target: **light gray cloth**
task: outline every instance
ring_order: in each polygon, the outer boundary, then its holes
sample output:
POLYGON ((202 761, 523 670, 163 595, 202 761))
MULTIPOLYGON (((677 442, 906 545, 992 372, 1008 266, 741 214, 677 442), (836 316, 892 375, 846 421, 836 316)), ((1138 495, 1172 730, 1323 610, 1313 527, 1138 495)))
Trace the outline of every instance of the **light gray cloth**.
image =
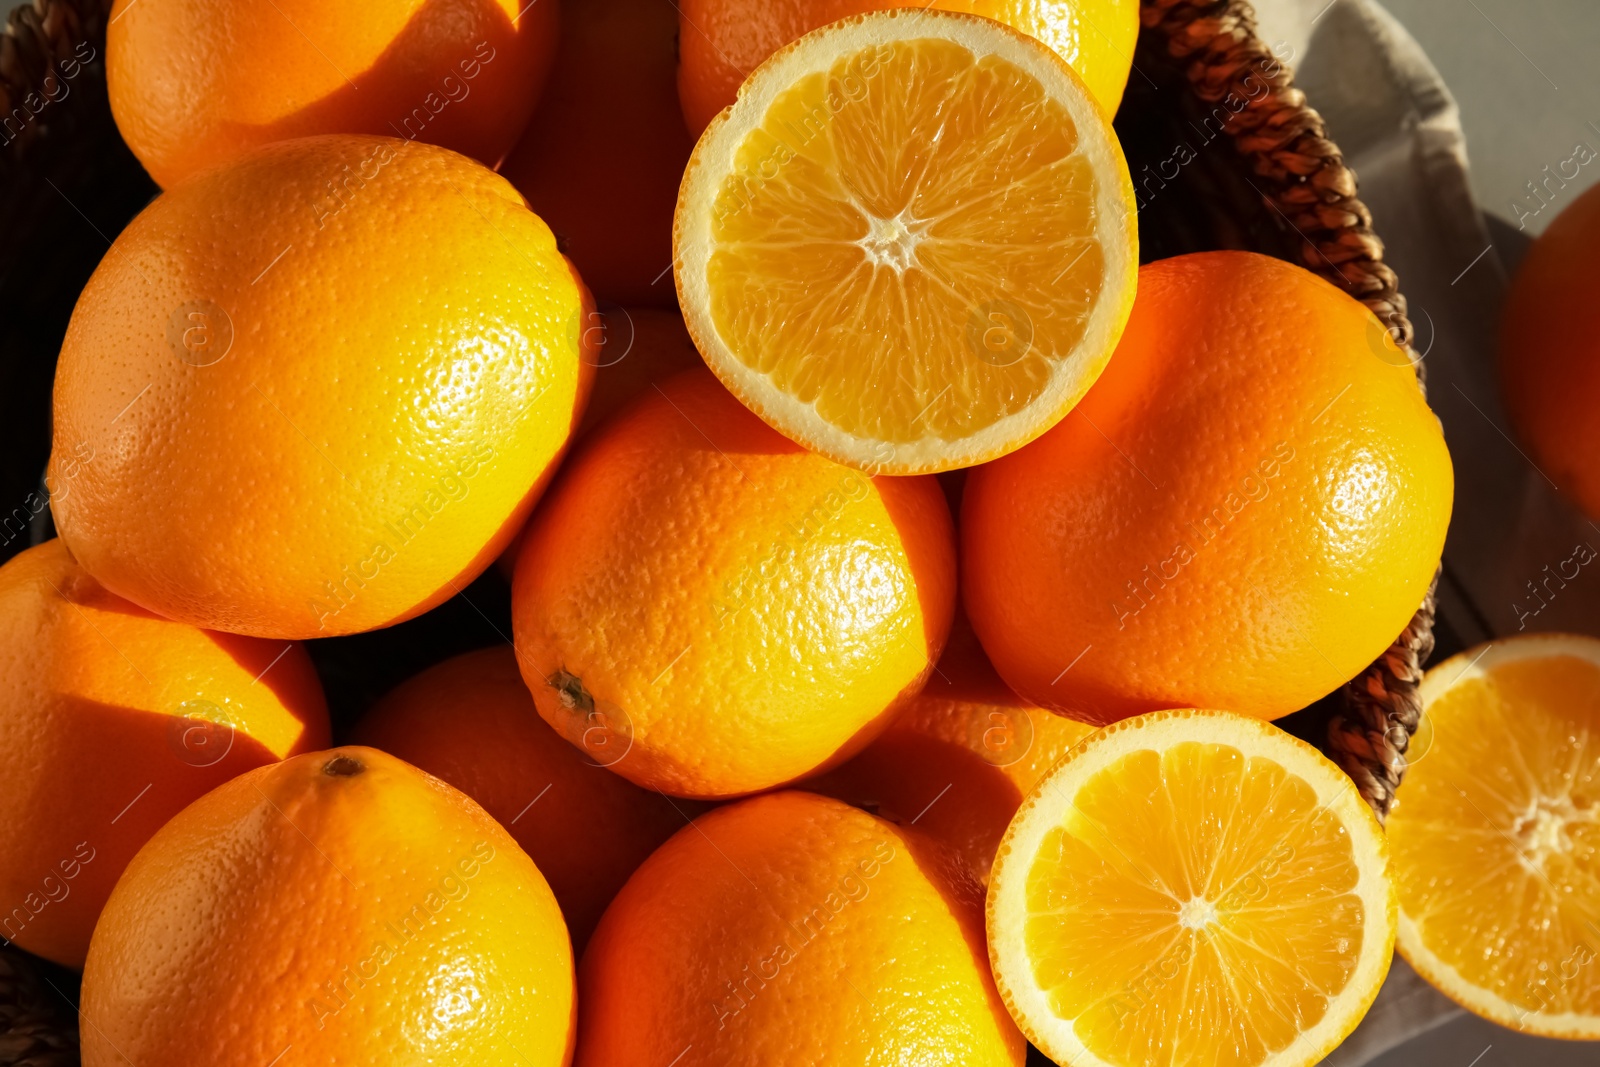
MULTIPOLYGON (((1457 106, 1434 66, 1408 32, 1374 0, 1256 0, 1261 34, 1270 45, 1287 45, 1299 84, 1359 177, 1360 189, 1410 307, 1418 350, 1426 355, 1429 400, 1443 421, 1456 475, 1455 509, 1445 554, 1447 577, 1440 590, 1440 614, 1466 643, 1525 630, 1593 629, 1600 617, 1600 579, 1573 581, 1539 611, 1525 584, 1569 556, 1580 542, 1600 546, 1600 530, 1575 512, 1515 444, 1497 396, 1493 347, 1508 276, 1474 200, 1457 106)), ((1397 957, 1388 980, 1364 1022, 1326 1062, 1331 1067, 1356 1067, 1461 1013, 1397 957)))
POLYGON ((1535 599, 1528 586, 1571 555, 1580 542, 1600 546, 1600 530, 1566 503, 1516 443, 1498 398, 1493 352, 1508 275, 1475 204, 1456 105, 1433 66, 1405 29, 1372 0, 1259 0, 1262 33, 1269 40, 1286 40, 1294 49, 1298 83, 1328 122, 1331 135, 1355 170, 1415 322, 1418 350, 1426 354, 1430 402, 1443 421, 1457 476, 1455 510, 1446 551, 1447 579, 1440 591, 1441 612, 1467 643, 1524 631, 1593 630, 1600 621, 1600 580, 1573 579, 1554 597, 1535 599))

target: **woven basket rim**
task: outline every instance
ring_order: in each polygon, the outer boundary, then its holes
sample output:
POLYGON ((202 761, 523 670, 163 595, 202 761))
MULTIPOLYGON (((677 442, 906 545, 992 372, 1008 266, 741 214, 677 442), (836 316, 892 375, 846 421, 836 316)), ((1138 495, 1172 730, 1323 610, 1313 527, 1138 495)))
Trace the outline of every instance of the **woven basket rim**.
MULTIPOLYGON (((1424 364, 1411 346, 1412 328, 1396 274, 1383 260, 1383 243, 1373 230, 1371 213, 1357 195, 1357 178, 1328 134, 1324 121, 1295 86, 1292 69, 1258 37, 1253 6, 1246 0, 1142 0, 1141 20, 1146 35, 1153 35, 1172 61, 1181 64, 1186 81, 1199 100, 1225 106, 1224 130, 1250 174, 1245 180, 1300 242, 1300 264, 1339 287, 1369 307, 1411 360, 1424 384, 1424 364)), ((1348 774, 1381 821, 1386 817, 1406 768, 1406 754, 1423 712, 1418 691, 1423 664, 1432 651, 1437 570, 1420 607, 1403 631, 1376 661, 1337 691, 1337 708, 1327 724, 1324 749, 1348 774)))

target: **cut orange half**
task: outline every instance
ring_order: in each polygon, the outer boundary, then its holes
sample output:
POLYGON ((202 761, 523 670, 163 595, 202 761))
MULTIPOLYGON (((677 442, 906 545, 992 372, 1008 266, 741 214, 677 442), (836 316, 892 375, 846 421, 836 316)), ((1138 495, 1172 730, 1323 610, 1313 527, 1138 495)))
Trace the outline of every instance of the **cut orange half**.
POLYGON ((1124 156, 1108 121, 1071 67, 1040 42, 989 19, 942 11, 900 9, 847 18, 797 40, 764 62, 701 136, 681 185, 675 224, 676 283, 687 326, 706 361, 731 391, 775 428, 812 450, 861 469, 895 475, 971 466, 1018 448, 1063 418, 1105 367, 1128 316, 1138 274, 1135 202, 1124 156))
POLYGON ((1347 777, 1315 749, 1263 721, 1225 712, 1167 711, 1124 720, 1091 736, 1072 750, 1027 797, 1003 839, 988 891, 988 937, 998 989, 1026 1036, 1053 1060, 1076 1067, 1305 1067, 1318 1062, 1356 1027, 1387 974, 1393 948, 1395 907, 1383 832, 1347 777))
POLYGON ((1565 1039, 1600 1039, 1600 640, 1583 636, 1531 635, 1492 642, 1451 658, 1427 672, 1420 690, 1431 735, 1425 751, 1416 751, 1389 821, 1400 907, 1398 948, 1415 969, 1444 994, 1480 1016, 1522 1032, 1565 1039))

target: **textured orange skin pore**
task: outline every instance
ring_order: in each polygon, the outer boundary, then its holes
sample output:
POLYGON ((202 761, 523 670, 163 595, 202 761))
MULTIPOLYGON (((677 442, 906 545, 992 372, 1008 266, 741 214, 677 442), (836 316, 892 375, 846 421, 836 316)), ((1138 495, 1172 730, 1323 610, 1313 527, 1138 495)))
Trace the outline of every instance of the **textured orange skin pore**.
POLYGON ((142 844, 185 805, 246 770, 328 744, 328 723, 321 685, 305 650, 297 645, 210 632, 161 619, 106 591, 76 565, 58 539, 23 552, 0 569, 0 742, 14 757, 0 781, 0 936, 66 966, 81 967, 97 916, 124 868, 142 844), (209 729, 193 719, 219 712, 236 728, 209 729))
POLYGON ((1301 708, 1355 676, 1398 635, 1419 605, 1439 560, 1451 507, 1453 475, 1442 435, 1408 365, 1371 312, 1305 270, 1253 253, 1218 252, 1178 257, 1142 267, 1133 316, 1105 373, 1068 418, 1019 452, 969 472, 962 513, 964 603, 997 670, 1022 697, 1094 724, 1170 707, 1213 707, 1272 719, 1301 708))
POLYGON ((268 5, 239 0, 117 0, 107 32, 107 72, 112 109, 121 134, 155 180, 166 188, 207 168, 227 163, 259 145, 301 136, 340 133, 394 136, 439 145, 493 166, 511 149, 533 111, 554 56, 560 26, 559 5, 552 0, 529 4, 504 0, 368 0, 358 5, 325 4, 314 0, 278 0, 268 5))
POLYGON ((51 484, 59 530, 82 564, 111 590, 167 617, 230 632, 295 639, 358 632, 410 618, 447 599, 491 562, 522 524, 581 414, 594 367, 580 353, 589 298, 542 223, 503 179, 453 152, 390 138, 338 136, 277 143, 160 196, 124 230, 85 288, 69 326, 56 376, 51 484), (353 175, 338 197, 327 185, 343 175, 353 175))
POLYGON ((1021 1067, 1027 1050, 992 986, 984 944, 980 891, 933 842, 828 798, 790 790, 717 808, 674 836, 638 870, 608 910, 583 960, 578 1067, 678 1063, 675 1067, 712 1067, 804 1061, 838 1063, 960 1063, 967 1067, 1021 1067))
MULTIPOLYGON (((577 442, 638 397, 653 390, 653 386, 685 370, 705 366, 677 311, 646 307, 630 307, 587 312, 585 336, 585 358, 594 365, 592 389, 580 423, 572 438, 577 442)), ((525 525, 496 561, 496 569, 510 582, 521 546, 525 525)))
POLYGON ((1509 291, 1501 322, 1499 373, 1503 399, 1517 434, 1540 469, 1590 517, 1600 519, 1600 299, 1600 189, 1589 189, 1556 217, 1530 248, 1509 291))
POLYGON ((561 1067, 570 1061, 575 1018, 572 954, 558 906, 533 862, 480 806, 445 784, 374 748, 348 747, 305 755, 243 776, 208 794, 167 825, 136 858, 109 903, 90 950, 82 992, 84 1067, 120 1064, 202 1064, 224 1067, 301 1067, 409 1062, 468 1063, 490 1067, 561 1067))
POLYGON ((595 765, 540 719, 509 646, 500 646, 456 656, 410 679, 381 699, 354 730, 353 741, 381 749, 435 775, 474 799, 511 834, 537 864, 561 906, 580 954, 607 903, 641 862, 700 808, 690 802, 671 802, 595 765))
POLYGON ((902 702, 921 687, 946 638, 954 602, 954 530, 936 482, 925 478, 872 478, 800 449, 745 409, 704 370, 691 370, 650 392, 586 440, 526 532, 513 588, 513 618, 521 667, 542 716, 573 742, 638 784, 686 797, 719 798, 771 788, 844 760, 879 733, 902 702))
POLYGON ((975 881, 986 885, 999 842, 1026 794, 1066 751, 1091 732, 1090 727, 1021 701, 996 675, 965 618, 957 615, 948 645, 928 683, 877 740, 848 762, 803 784, 804 788, 850 802, 898 825, 909 825, 951 847, 975 881))

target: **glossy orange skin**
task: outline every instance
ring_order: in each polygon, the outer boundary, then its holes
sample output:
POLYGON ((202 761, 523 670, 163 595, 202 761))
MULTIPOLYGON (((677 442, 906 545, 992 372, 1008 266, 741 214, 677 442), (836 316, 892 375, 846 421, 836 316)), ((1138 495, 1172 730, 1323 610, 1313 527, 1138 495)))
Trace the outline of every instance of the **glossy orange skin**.
POLYGON ((1253 253, 1215 251, 1160 261, 1142 267, 1133 315, 1107 370, 1074 412, 1031 445, 968 474, 962 508, 963 601, 994 667, 1023 698, 1097 725, 1173 706, 1217 708, 1270 719, 1304 707, 1355 676, 1388 646, 1413 616, 1438 566, 1451 511, 1454 473, 1438 421, 1426 404, 1414 371, 1375 316, 1352 298, 1300 268, 1253 253))
POLYGON ((591 762, 540 719, 510 646, 497 646, 453 657, 408 680, 379 701, 353 730, 352 741, 388 752, 447 782, 476 801, 515 838, 546 878, 561 907, 579 954, 611 898, 644 859, 701 808, 689 802, 675 802, 641 789, 591 762))
POLYGON ((1600 299, 1600 189, 1590 188, 1557 216, 1530 248, 1511 286, 1502 315, 1499 354, 1499 373, 1502 395, 1514 428, 1537 467, 1591 518, 1600 518, 1600 299))
POLYGON ((0 569, 0 743, 14 756, 0 780, 0 937, 69 967, 82 967, 95 923, 113 886, 137 850, 172 816, 211 789, 253 768, 327 745, 329 728, 322 688, 308 656, 300 645, 216 633, 161 619, 108 592, 76 565, 59 539, 22 552, 0 569))
POLYGON ((691 1067, 792 1063, 867 1064, 959 1063, 965 1067, 1021 1067, 1027 1048, 994 991, 984 942, 981 893, 933 842, 832 799, 788 790, 727 805, 703 816, 669 840, 634 874, 607 912, 582 962, 578 1067, 668 1064, 691 1067))
POLYGON ((768 789, 829 767, 864 747, 923 683, 944 645, 954 604, 954 536, 947 505, 932 478, 871 478, 801 449, 761 421, 702 369, 674 376, 586 439, 526 531, 513 582, 513 625, 521 669, 543 718, 599 762, 639 784, 678 796, 717 799, 768 789))
POLYGON ((386 135, 441 145, 493 166, 507 153, 530 118, 551 65, 561 27, 558 0, 369 0, 359 5, 326 4, 311 0, 276 0, 268 5, 239 0, 116 0, 107 32, 107 74, 112 111, 123 137, 157 183, 166 188, 202 170, 231 161, 258 145, 303 136, 338 133, 386 135))
POLYGON ((136 857, 109 902, 90 949, 82 986, 83 1064, 204 1064, 222 1067, 323 1067, 331 1064, 454 1063, 494 1067, 560 1067, 570 1061, 575 1015, 572 953, 557 904, 536 867, 503 829, 469 798, 411 766, 375 749, 348 746, 305 755, 240 777, 207 795, 165 826, 136 857))
MULTIPOLYGON (((585 335, 587 358, 595 367, 591 394, 573 440, 580 440, 634 400, 676 374, 705 365, 677 310, 643 307, 588 311, 585 335)), ((496 560, 496 567, 507 581, 511 581, 526 525, 496 560)))
POLYGON ((672 0, 564 0, 561 40, 551 77, 527 130, 500 169, 558 236, 598 299, 629 305, 676 306, 672 272, 672 222, 679 184, 693 144, 677 104, 675 82, 678 23, 672 0))
POLYGON ((878 739, 847 763, 802 784, 802 788, 842 799, 901 826, 911 826, 949 846, 978 884, 986 885, 1000 840, 1027 793, 1071 747, 1093 732, 1093 728, 1029 704, 1018 697, 998 678, 964 616, 958 613, 947 648, 925 686, 878 739))
POLYGON ((1110 0, 1097 4, 1057 0, 743 0, 680 0, 678 90, 687 127, 697 136, 720 110, 732 104, 745 77, 778 49, 807 33, 852 15, 897 7, 920 7, 976 14, 992 18, 1049 43, 1079 73, 1107 114, 1115 113, 1127 79, 1138 28, 1138 0, 1110 0))
POLYGON ((361 632, 410 618, 447 599, 489 565, 522 525, 581 415, 594 367, 582 348, 589 297, 547 229, 503 178, 454 152, 391 138, 328 136, 271 144, 158 197, 121 233, 79 298, 63 344, 53 393, 54 441, 50 475, 57 526, 83 566, 114 592, 170 618, 229 632, 295 639, 361 632))

